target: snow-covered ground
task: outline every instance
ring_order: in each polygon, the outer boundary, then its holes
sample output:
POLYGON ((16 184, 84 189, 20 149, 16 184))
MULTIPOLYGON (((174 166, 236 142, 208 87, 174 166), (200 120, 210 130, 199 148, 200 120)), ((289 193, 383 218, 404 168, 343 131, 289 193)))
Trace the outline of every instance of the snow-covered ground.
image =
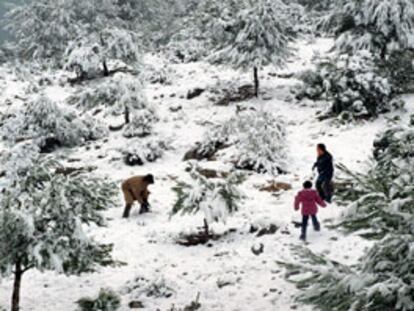
MULTIPOLYGON (((214 106, 204 94, 191 100, 185 99, 187 92, 196 87, 207 87, 215 84, 218 76, 223 80, 240 80, 240 84, 250 81, 250 75, 213 67, 204 63, 172 65, 176 76, 172 84, 167 86, 156 84, 148 85, 146 92, 149 100, 157 106, 161 120, 156 126, 157 135, 168 138, 174 148, 157 162, 140 167, 129 167, 123 164, 119 150, 129 142, 118 133, 111 133, 107 142, 99 141, 78 149, 58 151, 63 161, 76 160, 73 166, 98 166, 96 172, 118 182, 132 175, 154 173, 157 183, 151 187, 153 212, 144 216, 138 215, 138 208, 134 209, 130 219, 122 219, 123 201, 119 192, 119 208, 106 212, 109 219, 107 228, 91 229, 91 233, 99 240, 114 244, 114 258, 127 264, 121 267, 100 269, 97 273, 68 277, 51 272, 30 271, 23 277, 21 310, 63 311, 76 309, 75 301, 84 296, 95 296, 102 287, 110 287, 122 294, 123 303, 122 310, 129 310, 128 301, 141 300, 147 310, 170 310, 173 305, 181 307, 187 304, 200 293, 201 310, 309 310, 304 306, 297 306, 293 299, 296 289, 283 278, 283 270, 275 261, 296 261, 289 247, 300 244, 298 229, 293 226, 292 220, 299 220, 301 215, 293 210, 292 201, 304 180, 312 177, 311 167, 315 159, 315 144, 325 142, 337 161, 355 170, 363 170, 364 161, 369 158, 375 135, 387 125, 387 118, 383 117, 375 121, 342 126, 329 120, 321 122, 316 119, 316 112, 324 108, 310 101, 305 105, 288 100, 289 87, 297 82, 293 79, 281 79, 268 75, 275 70, 268 68, 261 72, 262 97, 242 104, 271 110, 282 117, 287 124, 290 174, 274 178, 267 175, 251 174, 242 187, 246 196, 241 209, 224 225, 213 225, 216 232, 234 229, 230 234, 208 246, 184 247, 176 244, 175 240, 180 233, 192 231, 202 223, 202 216, 176 216, 170 219, 169 214, 176 197, 172 189, 176 180, 187 179, 186 163, 182 161, 183 155, 202 137, 207 124, 225 120, 235 113, 235 104, 225 107, 214 106), (165 284, 173 289, 174 293, 170 298, 134 297, 127 289, 127 283, 139 277, 165 284), (275 195, 258 190, 273 180, 291 183, 294 189, 275 195), (251 224, 275 224, 280 228, 275 234, 259 237, 249 232, 251 224), (252 254, 251 247, 260 244, 264 244, 264 252, 258 256, 252 254), (173 113, 169 108, 179 106, 183 109, 173 113)), ((370 243, 353 235, 349 236, 323 228, 319 234, 310 230, 307 247, 342 262, 353 263, 370 243)), ((308 68, 314 50, 328 51, 330 40, 319 40, 311 44, 301 43, 296 57, 284 71, 295 72, 308 68)), ((12 108, 4 103, 5 98, 18 102, 25 85, 19 81, 0 81, 1 97, 0 112, 12 108)), ((12 279, 5 279, 0 281, 0 306, 8 307, 11 293, 12 279)), ((333 204, 319 213, 322 224, 340 214, 342 208, 333 204)), ((45 90, 53 99, 61 101, 73 90, 54 86, 45 90)), ((229 167, 225 162, 203 162, 204 167, 229 167)), ((414 112, 414 98, 407 97, 407 109, 414 112)))

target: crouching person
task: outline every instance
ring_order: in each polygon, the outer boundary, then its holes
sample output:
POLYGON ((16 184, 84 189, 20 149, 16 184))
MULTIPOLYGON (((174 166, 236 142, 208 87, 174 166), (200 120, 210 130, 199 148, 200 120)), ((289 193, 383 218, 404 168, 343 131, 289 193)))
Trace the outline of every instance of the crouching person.
POLYGON ((303 185, 304 189, 299 192, 298 193, 295 198, 294 206, 295 210, 299 210, 301 207, 302 217, 302 222, 300 239, 306 242, 306 234, 308 222, 310 217, 312 219, 312 223, 315 231, 320 231, 320 224, 317 218, 318 207, 316 206, 326 207, 326 203, 322 200, 320 196, 316 190, 312 189, 312 182, 306 181, 303 185))
POLYGON ((148 185, 154 184, 154 179, 153 175, 149 174, 145 176, 136 176, 129 178, 123 182, 121 186, 125 201, 125 207, 123 215, 124 218, 128 218, 134 201, 138 201, 141 206, 140 210, 140 214, 144 213, 149 212, 149 205, 148 200, 150 193, 148 189, 148 185))

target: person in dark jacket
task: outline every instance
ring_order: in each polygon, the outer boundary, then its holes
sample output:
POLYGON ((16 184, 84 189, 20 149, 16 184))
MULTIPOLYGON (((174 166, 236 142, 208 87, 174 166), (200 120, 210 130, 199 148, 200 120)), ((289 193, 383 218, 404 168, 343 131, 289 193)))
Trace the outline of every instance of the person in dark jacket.
POLYGON ((125 205, 123 216, 124 218, 128 218, 133 204, 136 200, 141 206, 140 213, 141 214, 149 212, 149 205, 148 200, 150 193, 148 189, 148 185, 154 184, 154 179, 153 175, 149 174, 145 176, 134 176, 124 181, 121 186, 122 191, 124 195, 125 205))
POLYGON ((331 154, 327 150, 326 146, 323 144, 317 144, 317 160, 312 169, 317 169, 318 173, 318 177, 316 183, 316 188, 321 198, 326 202, 331 203, 332 199, 333 190, 332 181, 334 173, 333 158, 331 154))

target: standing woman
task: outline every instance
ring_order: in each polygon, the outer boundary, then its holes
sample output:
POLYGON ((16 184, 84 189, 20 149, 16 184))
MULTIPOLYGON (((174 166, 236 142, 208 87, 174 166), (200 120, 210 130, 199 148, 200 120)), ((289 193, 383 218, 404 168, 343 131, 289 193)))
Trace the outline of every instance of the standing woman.
POLYGON ((331 203, 332 199, 333 189, 332 181, 334 173, 333 158, 331 154, 327 150, 325 144, 317 144, 317 160, 312 169, 317 169, 318 173, 318 177, 316 183, 316 188, 321 198, 326 202, 331 203))

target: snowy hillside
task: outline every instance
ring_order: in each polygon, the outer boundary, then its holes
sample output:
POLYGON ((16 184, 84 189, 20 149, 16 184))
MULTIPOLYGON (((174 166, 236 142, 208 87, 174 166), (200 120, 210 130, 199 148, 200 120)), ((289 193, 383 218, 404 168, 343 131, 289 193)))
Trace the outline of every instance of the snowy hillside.
MULTIPOLYGON (((165 141, 169 147, 160 159, 142 166, 126 166, 122 151, 134 141, 125 137, 118 131, 110 131, 108 137, 73 148, 61 148, 54 153, 67 167, 93 167, 92 172, 120 185, 123 180, 131 176, 152 173, 157 181, 150 187, 152 212, 144 215, 138 215, 139 206, 134 206, 130 219, 121 218, 124 204, 120 188, 116 199, 117 207, 106 212, 107 226, 102 228, 91 227, 87 231, 99 241, 114 244, 113 258, 126 264, 118 267, 99 268, 96 273, 85 273, 79 276, 65 276, 54 272, 30 270, 23 277, 21 310, 76 310, 76 301, 85 296, 95 297, 101 288, 111 288, 123 297, 121 310, 130 310, 129 303, 139 301, 146 310, 176 310, 190 304, 198 295, 202 310, 311 310, 311 306, 299 305, 293 299, 298 290, 284 279, 284 269, 275 261, 298 261, 290 247, 303 244, 299 239, 299 230, 291 221, 300 221, 300 213, 293 210, 293 199, 305 179, 315 178, 311 170, 316 157, 315 145, 322 142, 328 146, 336 161, 355 171, 365 171, 364 161, 371 157, 373 141, 395 115, 399 115, 404 123, 414 111, 414 97, 406 96, 406 111, 385 114, 373 121, 359 121, 344 125, 332 119, 317 121, 316 112, 326 109, 323 102, 303 101, 299 103, 294 99, 289 90, 299 82, 294 78, 277 78, 274 73, 298 73, 313 66, 311 60, 314 53, 325 53, 332 45, 332 40, 318 39, 314 42, 300 41, 297 45, 297 52, 283 71, 267 67, 260 72, 261 96, 238 103, 218 107, 211 99, 212 92, 206 91, 193 99, 187 99, 187 93, 197 88, 209 90, 226 81, 236 81, 237 86, 250 83, 250 75, 200 62, 187 64, 168 64, 171 84, 147 84, 145 91, 149 103, 156 108, 159 121, 154 124, 152 139, 165 141), (203 214, 169 217, 177 196, 172 189, 178 181, 190 181, 184 156, 214 125, 227 121, 241 108, 270 111, 284 121, 286 132, 287 174, 275 176, 249 172, 241 187, 245 197, 240 204, 240 210, 224 224, 218 223, 212 225, 212 231, 223 236, 204 245, 188 247, 176 244, 180 234, 194 232, 203 223, 203 214), (292 189, 273 193, 259 190, 272 182, 282 182, 292 185, 292 189), (272 224, 277 227, 276 232, 258 237, 256 232, 251 232, 251 227, 264 228, 272 224), (263 244, 263 253, 256 255, 252 250, 259 249, 263 244)), ((337 230, 325 227, 336 219, 345 208, 334 203, 319 212, 322 228, 322 232, 309 232, 307 248, 345 264, 354 264, 372 243, 353 234, 345 235, 337 230)), ((0 113, 4 115, 13 113, 34 94, 26 90, 31 87, 8 68, 3 66, 0 75, 0 113)), ((67 106, 66 99, 80 91, 77 87, 59 83, 60 74, 50 76, 50 82, 37 87, 53 101, 67 106)), ((232 170, 231 159, 223 155, 212 161, 199 161, 200 167, 225 172, 232 170)), ((2 278, 0 284, 0 305, 9 308, 12 283, 12 278, 2 278)), ((123 121, 120 117, 98 113, 95 117, 109 125, 116 125, 123 121)), ((146 63, 157 65, 162 59, 148 55, 146 63)), ((0 153, 9 148, 3 143, 0 153)), ((32 76, 35 82, 40 77, 32 76)))

